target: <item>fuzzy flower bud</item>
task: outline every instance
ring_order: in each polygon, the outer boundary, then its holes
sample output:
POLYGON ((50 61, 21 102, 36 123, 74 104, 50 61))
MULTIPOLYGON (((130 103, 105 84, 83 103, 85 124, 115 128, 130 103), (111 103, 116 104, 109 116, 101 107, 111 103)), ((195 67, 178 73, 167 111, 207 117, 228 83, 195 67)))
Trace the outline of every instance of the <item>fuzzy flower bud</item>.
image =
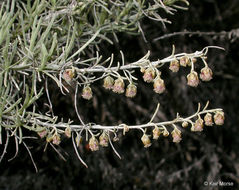
POLYGON ((53 137, 50 133, 46 138, 46 140, 48 143, 52 141, 53 139, 53 137))
POLYGON ((212 126, 213 124, 212 114, 208 113, 204 116, 204 121, 206 126, 212 126))
POLYGON ((154 91, 159 94, 163 93, 165 91, 165 87, 164 80, 160 78, 156 78, 154 81, 153 87, 154 85, 154 91))
POLYGON ((153 81, 155 77, 155 71, 151 68, 150 67, 146 69, 143 76, 144 81, 148 83, 153 82, 153 81))
POLYGON ((184 121, 182 124, 182 127, 185 128, 188 126, 188 122, 184 121))
POLYGON ((125 135, 125 133, 129 131, 129 126, 125 124, 121 124, 123 125, 123 135, 125 135))
POLYGON ((170 134, 169 133, 166 129, 163 131, 163 136, 166 137, 170 134))
POLYGON ((188 82, 187 83, 188 85, 193 87, 197 87, 199 83, 199 80, 197 72, 193 71, 191 71, 190 74, 187 75, 187 80, 188 82))
POLYGON ((100 136, 99 139, 100 145, 104 147, 108 147, 109 139, 109 138, 105 133, 104 131, 100 136))
POLYGON ((112 89, 114 85, 114 80, 111 76, 107 76, 104 80, 103 88, 104 87, 106 89, 112 89))
POLYGON ((182 140, 181 135, 181 131, 176 128, 171 132, 171 134, 173 138, 173 142, 178 143, 182 140))
POLYGON ((207 66, 201 69, 200 77, 202 81, 210 81, 212 78, 212 74, 213 76, 212 70, 208 67, 207 66))
POLYGON ((224 123, 224 118, 225 120, 224 114, 225 113, 221 111, 217 111, 214 116, 214 121, 216 125, 223 125, 224 123))
POLYGON ((198 118, 195 122, 193 129, 193 131, 200 131, 198 132, 203 131, 203 123, 204 121, 200 118, 198 118))
POLYGON ((125 89, 124 90, 125 85, 123 79, 119 78, 117 80, 116 78, 113 88, 113 92, 121 94, 122 93, 124 93, 125 89))
POLYGON ((60 135, 56 134, 54 135, 53 136, 52 143, 56 145, 59 145, 61 141, 60 135))
POLYGON ((141 137, 141 141, 143 142, 145 148, 149 147, 150 145, 151 147, 151 142, 149 136, 145 134, 141 137))
POLYGON ((129 84, 126 89, 126 94, 124 94, 128 97, 132 98, 136 96, 137 91, 137 87, 133 84, 129 84))
POLYGON ((82 97, 85 99, 90 100, 91 99, 93 94, 90 86, 87 86, 83 88, 82 93, 82 97))
POLYGON ((89 148, 92 150, 90 151, 95 151, 99 150, 99 144, 97 139, 93 136, 93 137, 90 138, 89 143, 89 148))
POLYGON ((159 137, 161 133, 161 132, 159 128, 160 127, 155 126, 155 128, 153 130, 153 139, 157 140, 159 137))
POLYGON ((38 135, 41 137, 39 138, 44 138, 47 134, 47 130, 43 130, 39 132, 38 131, 38 135))
POLYGON ((68 125, 68 127, 66 127, 64 132, 65 132, 66 137, 70 138, 71 136, 71 129, 68 125))
POLYGON ((75 75, 75 71, 74 73, 73 69, 66 69, 63 73, 63 77, 65 81, 69 83, 70 82, 71 82, 75 75))
POLYGON ((189 58, 185 56, 183 57, 181 57, 180 60, 180 65, 184 67, 186 67, 189 63, 189 58))
POLYGON ((170 65, 169 69, 173 72, 178 72, 179 70, 179 68, 180 64, 179 66, 179 61, 175 59, 176 60, 172 60, 170 63, 170 65))

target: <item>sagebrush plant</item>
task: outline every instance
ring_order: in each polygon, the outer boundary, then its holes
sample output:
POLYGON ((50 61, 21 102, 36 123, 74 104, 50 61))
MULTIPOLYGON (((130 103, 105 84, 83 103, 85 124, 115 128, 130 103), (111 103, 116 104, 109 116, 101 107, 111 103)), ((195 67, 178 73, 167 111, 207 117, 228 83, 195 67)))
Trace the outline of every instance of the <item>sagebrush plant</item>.
POLYGON ((222 108, 208 109, 208 101, 202 109, 199 102, 197 112, 187 117, 181 117, 178 113, 172 121, 155 122, 155 117, 161 104, 158 104, 151 118, 147 123, 134 125, 121 124, 109 126, 93 123, 85 123, 80 116, 78 109, 78 98, 83 98, 90 101, 95 94, 91 87, 97 81, 102 81, 102 88, 121 94, 125 93, 126 98, 134 98, 137 94, 137 77, 133 74, 137 70, 141 70, 143 80, 147 83, 152 83, 152 89, 158 94, 163 93, 167 87, 161 75, 160 67, 167 67, 173 72, 177 72, 185 67, 190 67, 190 72, 186 77, 188 86, 197 87, 200 81, 210 81, 214 75, 207 63, 207 53, 210 48, 223 49, 216 46, 209 46, 193 53, 175 53, 175 48, 172 44, 172 51, 168 57, 154 61, 150 61, 150 52, 137 61, 129 63, 125 60, 123 51, 118 52, 121 56, 121 62, 115 62, 113 55, 105 60, 98 52, 100 43, 104 41, 113 44, 113 39, 118 42, 117 33, 122 32, 132 35, 140 35, 144 36, 144 32, 140 25, 142 18, 146 17, 155 21, 161 22, 163 26, 170 21, 160 16, 161 13, 173 14, 179 9, 186 10, 189 3, 185 0, 156 0, 152 1, 136 0, 114 0, 84 0, 80 1, 74 0, 48 0, 25 1, 10 0, 1 2, 0 19, 0 46, 1 50, 0 63, 0 93, 1 97, 0 106, 0 143, 4 148, 0 161, 4 158, 10 138, 16 142, 16 158, 18 151, 18 145, 22 143, 28 152, 37 171, 33 157, 25 139, 41 138, 53 147, 60 156, 62 156, 56 147, 61 143, 62 138, 71 138, 74 149, 80 161, 87 167, 78 151, 83 141, 87 142, 91 151, 99 150, 100 146, 104 147, 111 146, 116 154, 120 157, 112 142, 119 140, 118 135, 122 131, 124 136, 128 131, 135 129, 142 131, 141 141, 145 147, 149 147, 151 143, 151 137, 156 140, 161 136, 172 136, 173 142, 178 143, 182 140, 182 128, 190 127, 191 132, 201 132, 204 126, 223 125, 224 121, 224 114, 222 108), (70 117, 66 123, 54 115, 48 84, 50 80, 54 81, 63 94, 69 93, 69 88, 74 88, 74 103, 75 111, 78 117, 78 125, 74 124, 70 117), (47 98, 49 111, 44 113, 37 109, 37 100, 45 94, 47 98), (195 64, 202 65, 200 75, 195 68, 195 64), (88 51, 95 51, 94 56, 89 56, 88 51), (31 135, 25 135, 25 130, 31 131, 31 135))

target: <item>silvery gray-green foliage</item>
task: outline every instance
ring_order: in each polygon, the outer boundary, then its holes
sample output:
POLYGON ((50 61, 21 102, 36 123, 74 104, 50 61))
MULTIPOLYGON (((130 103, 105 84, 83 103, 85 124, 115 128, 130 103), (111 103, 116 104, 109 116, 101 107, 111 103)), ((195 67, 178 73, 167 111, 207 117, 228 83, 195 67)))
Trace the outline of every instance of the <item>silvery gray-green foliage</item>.
MULTIPOLYGON (((108 146, 108 142, 118 155, 111 141, 111 134, 117 137, 115 128, 122 129, 124 133, 131 129, 138 129, 143 132, 142 141, 146 147, 150 145, 150 140, 146 134, 146 129, 155 127, 155 134, 160 135, 161 131, 166 137, 169 133, 165 126, 171 126, 173 130, 172 134, 175 142, 179 142, 182 134, 175 124, 189 122, 192 126, 191 130, 195 130, 194 123, 191 119, 207 113, 213 113, 223 120, 224 116, 220 109, 207 110, 208 103, 203 110, 198 109, 197 113, 184 119, 178 115, 175 120, 159 123, 153 121, 155 113, 149 123, 140 125, 130 126, 123 124, 117 126, 104 126, 96 124, 85 124, 78 113, 77 106, 78 90, 83 87, 83 97, 91 98, 92 92, 90 88, 91 84, 108 76, 119 79, 119 89, 114 90, 119 93, 124 92, 124 86, 122 82, 127 82, 132 86, 127 86, 126 93, 127 89, 134 89, 130 94, 128 90, 129 97, 133 97, 137 78, 133 76, 134 69, 140 69, 144 74, 144 79, 156 81, 162 85, 159 68, 167 63, 178 62, 186 58, 190 61, 191 72, 195 72, 193 65, 196 58, 202 59, 206 67, 206 55, 209 47, 191 54, 185 53, 175 54, 174 49, 171 55, 165 59, 154 61, 149 60, 149 53, 139 60, 125 65, 123 52, 121 52, 122 62, 113 67, 114 55, 104 61, 97 51, 99 43, 103 41, 113 44, 112 37, 118 42, 117 33, 122 32, 132 35, 144 35, 140 22, 144 17, 161 22, 163 26, 170 21, 160 16, 161 12, 173 14, 179 9, 187 9, 179 5, 177 1, 168 1, 154 0, 150 1, 138 0, 105 0, 85 0, 81 1, 73 0, 50 1, 42 0, 30 1, 6 0, 1 3, 0 18, 0 93, 1 97, 0 104, 0 144, 4 144, 4 150, 0 160, 5 155, 10 137, 14 138, 16 145, 23 143, 33 160, 30 150, 24 140, 28 138, 34 138, 36 131, 42 138, 46 136, 46 141, 53 146, 59 144, 63 134, 72 138, 73 145, 78 156, 82 163, 86 165, 79 155, 77 149, 83 137, 89 142, 91 150, 98 150, 97 134, 91 130, 96 129, 101 135, 99 139, 102 146, 108 146), (68 123, 61 122, 52 111, 52 104, 49 97, 48 80, 53 80, 61 90, 63 94, 68 93, 67 83, 75 87, 75 110, 79 119, 79 125, 72 125, 70 117, 68 123), (43 94, 47 94, 49 105, 49 113, 41 113, 36 107, 37 101, 43 94), (24 136, 23 128, 33 132, 31 136, 24 136), (88 50, 96 51, 95 56, 89 56, 88 50), (148 72, 150 68, 154 74, 148 72), (102 74, 96 76, 96 72, 102 74), (87 139, 89 134, 91 138, 87 139)), ((189 5, 187 1, 181 0, 182 5, 189 5)), ((171 70, 175 71, 175 65, 171 65, 171 70)), ((154 92, 158 92, 157 87, 157 82, 154 92)))

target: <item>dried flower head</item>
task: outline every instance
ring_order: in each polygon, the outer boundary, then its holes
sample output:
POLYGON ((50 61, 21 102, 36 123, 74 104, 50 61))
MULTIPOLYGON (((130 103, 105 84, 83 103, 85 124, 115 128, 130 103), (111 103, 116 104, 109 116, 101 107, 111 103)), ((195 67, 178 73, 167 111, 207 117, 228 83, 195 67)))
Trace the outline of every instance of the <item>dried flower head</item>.
POLYGON ((199 131, 199 132, 203 130, 203 121, 204 123, 203 119, 199 118, 195 121, 193 129, 193 131, 199 131))
POLYGON ((143 76, 144 81, 148 83, 153 82, 153 81, 155 77, 155 73, 154 69, 153 69, 149 67, 149 68, 146 69, 143 76))
POLYGON ((124 90, 125 85, 123 79, 119 78, 117 80, 116 78, 113 88, 113 92, 120 93, 118 94, 124 93, 125 89, 124 90))
POLYGON ((100 135, 99 139, 100 145, 104 147, 108 147, 109 139, 109 138, 105 132, 104 132, 100 135))
POLYGON ((129 84, 126 89, 126 95, 125 93, 126 96, 131 98, 135 97, 137 93, 137 89, 136 85, 132 84, 129 84))
POLYGON ((63 77, 66 82, 70 83, 74 77, 75 75, 75 73, 73 69, 66 69, 63 73, 63 77))
POLYGON ((212 126, 213 124, 212 114, 208 113, 204 116, 204 121, 206 126, 212 126))
POLYGON ((185 128, 188 126, 188 122, 184 121, 182 124, 182 127, 185 128))
POLYGON ((82 97, 85 99, 90 100, 91 99, 93 95, 92 90, 90 86, 87 86, 83 88, 82 93, 82 97))
POLYGON ((180 59, 180 65, 184 67, 186 67, 189 63, 189 58, 186 56, 182 57, 180 59))
POLYGON ((142 138, 141 136, 141 140, 143 143, 145 148, 149 147, 150 145, 151 147, 151 142, 149 136, 145 134, 143 134, 142 138))
POLYGON ((157 77, 154 81, 153 87, 154 85, 154 91, 159 94, 163 93, 165 91, 165 87, 164 80, 159 77, 157 77))
POLYGON ((44 138, 47 134, 47 130, 43 129, 45 130, 43 130, 39 132, 38 131, 38 135, 41 137, 39 138, 44 138))
POLYGON ((71 136, 71 129, 68 125, 68 127, 66 127, 64 132, 66 136, 66 137, 70 138, 71 136))
POLYGON ((225 120, 224 114, 225 113, 221 111, 217 111, 214 116, 214 121, 216 125, 223 125, 224 123, 224 118, 225 120))
POLYGON ((173 72, 178 72, 179 70, 180 64, 179 66, 179 62, 176 58, 174 61, 173 59, 170 63, 170 67, 168 68, 173 72))
POLYGON ((193 87, 197 87, 199 83, 199 80, 197 72, 193 71, 191 71, 187 76, 187 80, 188 82, 187 83, 188 85, 193 87))
POLYGON ((89 149, 90 147, 91 151, 95 151, 99 150, 99 144, 97 139, 93 136, 92 136, 89 141, 89 149))
POLYGON ((175 128, 171 133, 171 134, 173 138, 173 142, 178 143, 182 140, 181 135, 181 131, 179 129, 175 128))
POLYGON ((159 128, 160 127, 155 126, 155 128, 153 130, 153 139, 157 140, 159 137, 161 133, 161 132, 159 128))
POLYGON ((213 76, 212 70, 207 66, 205 66, 205 67, 201 69, 200 77, 202 81, 210 81, 212 78, 212 74, 213 76))
POLYGON ((61 141, 60 135, 58 134, 54 134, 56 135, 53 135, 52 143, 56 145, 59 145, 61 141))
POLYGON ((110 76, 106 76, 108 77, 104 78, 104 82, 103 87, 106 89, 112 89, 114 85, 114 79, 110 76))

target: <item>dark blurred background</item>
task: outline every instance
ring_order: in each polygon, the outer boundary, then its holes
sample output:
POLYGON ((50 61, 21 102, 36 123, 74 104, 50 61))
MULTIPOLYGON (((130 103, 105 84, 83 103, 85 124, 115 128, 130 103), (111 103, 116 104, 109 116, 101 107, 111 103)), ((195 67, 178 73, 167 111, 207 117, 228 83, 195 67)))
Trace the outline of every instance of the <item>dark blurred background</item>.
MULTIPOLYGON (((18 156, 11 163, 6 160, 14 155, 15 149, 13 141, 8 150, 8 154, 0 165, 0 189, 27 190, 54 189, 104 189, 108 190, 115 189, 131 190, 152 189, 184 190, 199 189, 238 189, 239 177, 239 162, 238 153, 239 140, 238 136, 239 108, 239 66, 238 62, 239 56, 239 0, 222 1, 212 0, 201 0, 199 1, 190 1, 189 11, 179 11, 174 15, 168 17, 172 24, 167 24, 165 28, 160 24, 147 19, 142 20, 142 27, 145 32, 146 43, 142 36, 132 36, 125 34, 119 34, 119 43, 112 46, 105 42, 100 43, 100 53, 106 57, 113 53, 120 58, 119 51, 123 50, 127 62, 135 61, 151 50, 151 60, 156 60, 170 55, 173 43, 176 48, 176 53, 185 52, 194 52, 210 45, 222 46, 226 50, 210 49, 207 60, 214 73, 213 80, 207 83, 201 82, 197 88, 193 88, 186 85, 186 76, 189 72, 189 68, 183 68, 176 74, 171 72, 164 66, 162 70, 162 76, 165 80, 167 91, 162 95, 158 95, 153 92, 152 86, 143 82, 140 71, 135 73, 140 79, 138 83, 138 94, 133 100, 107 91, 101 87, 102 82, 97 83, 92 86, 95 95, 92 101, 79 100, 81 114, 86 122, 93 122, 107 125, 124 123, 131 124, 136 124, 148 122, 159 101, 161 106, 155 121, 173 120, 178 112, 183 116, 188 116, 196 112, 198 101, 204 106, 209 99, 210 103, 209 108, 224 108, 226 120, 223 126, 206 127, 202 133, 191 133, 189 128, 183 132, 183 139, 180 144, 173 143, 171 138, 161 138, 153 143, 150 148, 145 149, 140 141, 141 133, 137 131, 130 131, 126 136, 122 136, 115 146, 122 157, 121 161, 109 147, 93 153, 84 146, 79 151, 90 168, 87 169, 81 164, 74 152, 71 141, 66 139, 62 142, 60 150, 68 158, 65 163, 50 146, 43 152, 45 144, 42 140, 30 142, 34 159, 39 169, 37 174, 26 150, 21 144, 18 156), (210 187, 204 185, 204 181, 213 182, 233 182, 233 187, 224 187, 220 186, 210 187), (166 34, 185 31, 190 31, 195 33, 175 35, 158 40, 155 39, 166 34)), ((77 121, 72 99, 72 95, 63 96, 60 91, 54 90, 54 83, 50 94, 53 100, 55 114, 65 119, 69 117, 77 121)), ((200 70, 202 65, 195 69, 200 70)))

